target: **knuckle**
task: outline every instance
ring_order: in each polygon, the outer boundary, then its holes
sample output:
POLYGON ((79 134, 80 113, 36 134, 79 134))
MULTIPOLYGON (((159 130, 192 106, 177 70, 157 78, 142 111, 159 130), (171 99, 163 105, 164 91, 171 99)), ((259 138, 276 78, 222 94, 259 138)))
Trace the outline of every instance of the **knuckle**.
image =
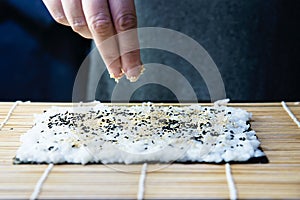
POLYGON ((112 24, 112 22, 110 16, 106 15, 101 13, 102 14, 98 14, 90 18, 89 23, 90 30, 96 34, 100 35, 101 36, 107 36, 111 28, 112 24))
POLYGON ((86 26, 75 24, 77 25, 73 25, 72 28, 74 32, 80 33, 87 30, 87 27, 86 26))
POLYGON ((117 61, 120 57, 120 56, 117 52, 115 53, 111 52, 112 53, 107 54, 109 53, 104 54, 106 53, 103 53, 102 56, 107 63, 109 63, 109 65, 112 64, 112 63, 117 61))
POLYGON ((69 24, 67 18, 65 16, 59 15, 55 15, 57 16, 53 16, 54 20, 59 23, 64 25, 68 25, 69 24))
POLYGON ((122 31, 124 31, 137 27, 137 18, 135 14, 131 13, 123 13, 119 14, 116 20, 116 29, 122 31))
POLYGON ((134 51, 127 52, 121 56, 128 58, 126 60, 131 64, 137 64, 135 63, 139 62, 139 55, 140 55, 138 50, 134 50, 134 51))
POLYGON ((72 21, 72 25, 71 23, 72 28, 74 31, 79 33, 87 30, 87 28, 88 30, 87 25, 84 19, 82 18, 74 18, 72 21))

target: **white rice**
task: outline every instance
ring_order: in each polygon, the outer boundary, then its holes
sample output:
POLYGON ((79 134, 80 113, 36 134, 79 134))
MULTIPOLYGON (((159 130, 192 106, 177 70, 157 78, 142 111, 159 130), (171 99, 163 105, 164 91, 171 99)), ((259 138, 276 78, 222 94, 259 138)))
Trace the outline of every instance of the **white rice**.
POLYGON ((42 114, 35 116, 34 126, 21 137, 22 144, 18 150, 16 156, 17 161, 25 163, 31 162, 40 163, 116 163, 167 162, 177 161, 182 162, 213 162, 246 161, 253 157, 260 157, 265 155, 258 148, 260 144, 253 130, 249 130, 250 125, 246 122, 251 119, 251 114, 242 109, 229 107, 222 104, 216 104, 212 107, 203 107, 199 105, 183 106, 168 106, 146 103, 139 106, 108 106, 98 102, 94 106, 72 107, 53 107, 42 114))

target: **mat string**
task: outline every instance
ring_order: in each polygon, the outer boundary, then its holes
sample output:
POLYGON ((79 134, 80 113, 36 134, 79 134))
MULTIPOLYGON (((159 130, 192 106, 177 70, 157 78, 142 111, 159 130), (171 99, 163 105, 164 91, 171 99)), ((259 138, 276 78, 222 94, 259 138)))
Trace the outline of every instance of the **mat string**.
POLYGON ((236 200, 237 198, 237 192, 233 178, 231 171, 231 168, 229 163, 226 163, 225 167, 227 182, 230 194, 230 199, 232 200, 236 200))
POLYGON ((13 112, 19 103, 21 103, 21 101, 16 101, 12 106, 9 111, 3 122, 0 124, 0 131, 8 121, 10 118, 13 112))
POLYGON ((292 112, 284 101, 282 101, 281 104, 284 109, 288 114, 291 118, 296 124, 298 127, 299 129, 300 127, 300 123, 293 113, 292 112))
POLYGON ((51 162, 45 170, 43 174, 38 181, 32 194, 30 198, 30 200, 34 200, 37 199, 38 196, 42 188, 43 184, 47 178, 51 171, 54 166, 53 162, 52 164, 51 162))
POLYGON ((137 200, 142 200, 144 197, 145 186, 145 182, 147 170, 147 163, 144 163, 142 167, 139 181, 139 185, 137 197, 137 200))

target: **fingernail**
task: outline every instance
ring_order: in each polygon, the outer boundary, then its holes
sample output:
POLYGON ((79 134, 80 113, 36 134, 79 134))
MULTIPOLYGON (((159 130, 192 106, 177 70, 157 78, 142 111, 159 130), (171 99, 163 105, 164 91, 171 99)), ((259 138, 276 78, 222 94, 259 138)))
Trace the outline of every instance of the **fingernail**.
POLYGON ((133 68, 126 71, 126 78, 131 82, 136 82, 143 73, 145 69, 144 66, 145 65, 140 65, 138 66, 133 68))
POLYGON ((112 73, 109 73, 111 79, 112 77, 114 79, 117 84, 121 78, 122 78, 124 74, 123 70, 119 75, 116 75, 112 73))

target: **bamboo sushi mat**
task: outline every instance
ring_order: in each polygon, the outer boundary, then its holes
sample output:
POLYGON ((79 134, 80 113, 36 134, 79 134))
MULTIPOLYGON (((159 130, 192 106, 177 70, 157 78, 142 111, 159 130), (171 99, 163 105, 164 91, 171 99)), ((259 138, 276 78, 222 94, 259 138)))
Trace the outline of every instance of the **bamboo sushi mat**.
MULTIPOLYGON (((286 104, 295 117, 294 122, 280 103, 229 104, 229 106, 240 107, 253 113, 252 128, 256 131, 262 148, 270 161, 266 164, 230 164, 231 172, 238 198, 246 199, 269 198, 286 198, 300 199, 300 129, 297 125, 297 119, 300 119, 300 104, 291 102, 286 104)), ((38 199, 60 199, 64 198, 73 199, 85 199, 89 198, 98 199, 135 199, 140 189, 139 184, 141 173, 126 173, 112 169, 117 168, 126 171, 133 171, 140 172, 143 164, 129 165, 102 165, 55 165, 49 173, 41 187, 38 199)), ((41 113, 46 109, 52 106, 68 106, 72 104, 60 103, 0 103, 0 121, 3 125, 0 129, 0 199, 30 198, 38 182, 49 165, 13 165, 12 160, 20 143, 20 136, 33 126, 33 113, 41 113)), ((190 199, 211 198, 230 198, 230 192, 224 164, 173 164, 168 165, 148 164, 143 186, 145 199, 179 199, 186 198, 190 199), (154 170, 160 166, 161 170, 154 170)))

